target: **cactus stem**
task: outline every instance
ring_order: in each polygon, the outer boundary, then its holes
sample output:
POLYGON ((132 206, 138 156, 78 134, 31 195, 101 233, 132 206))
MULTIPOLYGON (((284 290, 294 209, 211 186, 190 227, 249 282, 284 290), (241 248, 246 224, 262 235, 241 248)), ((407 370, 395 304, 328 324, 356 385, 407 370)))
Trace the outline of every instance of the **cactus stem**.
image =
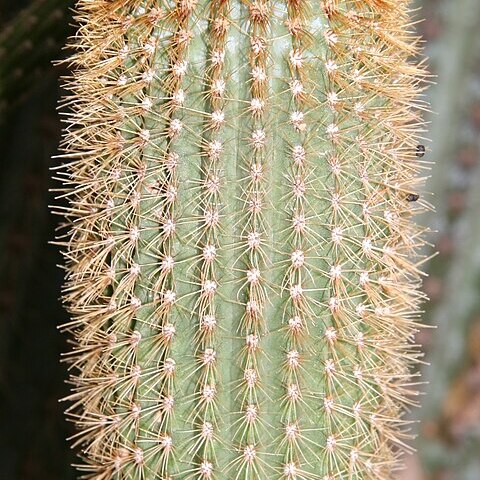
POLYGON ((253 480, 271 478, 294 480, 387 479, 394 475, 410 435, 401 413, 416 400, 417 390, 409 370, 419 357, 418 347, 412 344, 423 296, 418 290, 423 229, 412 222, 411 216, 429 206, 419 194, 419 173, 426 165, 415 155, 424 130, 420 117, 423 67, 409 60, 418 50, 405 0, 328 0, 317 6, 304 0, 238 2, 234 0, 177 0, 159 8, 155 0, 80 1, 78 51, 72 60, 75 70, 67 103, 73 111, 63 147, 69 162, 63 171, 71 230, 63 242, 68 269, 65 298, 74 319, 65 327, 76 337, 77 347, 70 360, 79 371, 73 378, 70 414, 83 431, 73 441, 83 449, 85 474, 93 478, 132 478, 253 480))

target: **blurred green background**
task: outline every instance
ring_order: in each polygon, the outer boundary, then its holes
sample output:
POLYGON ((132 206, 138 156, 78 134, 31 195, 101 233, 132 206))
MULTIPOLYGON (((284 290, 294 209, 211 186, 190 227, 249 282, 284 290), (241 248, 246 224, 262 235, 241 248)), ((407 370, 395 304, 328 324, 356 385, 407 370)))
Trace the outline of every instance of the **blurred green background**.
MULTIPOLYGON (((74 32, 70 0, 0 0, 0 147, 2 167, 0 177, 0 456, 2 478, 33 480, 66 480, 76 478, 71 465, 76 460, 64 439, 72 433, 62 414, 62 404, 57 400, 66 394, 67 367, 58 361, 62 351, 68 350, 67 340, 56 329, 66 318, 58 299, 62 276, 57 248, 47 243, 54 238, 57 220, 47 211, 54 198, 48 189, 56 186, 50 179, 61 128, 60 117, 56 109, 61 92, 59 78, 67 73, 63 67, 52 66, 52 60, 62 58, 65 38, 74 32)), ((480 480, 480 274, 480 0, 418 0, 415 5, 423 9, 416 13, 418 31, 424 35, 426 53, 436 84, 427 92, 434 114, 428 114, 430 143, 428 155, 432 168, 427 190, 437 211, 421 220, 432 227, 430 254, 439 253, 426 267, 428 275, 423 286, 432 300, 426 305, 425 324, 438 326, 423 330, 417 340, 425 346, 425 361, 432 365, 422 367, 423 380, 430 382, 422 388, 421 407, 410 414, 417 432, 416 453, 407 457, 407 469, 398 477, 402 480, 480 480)))

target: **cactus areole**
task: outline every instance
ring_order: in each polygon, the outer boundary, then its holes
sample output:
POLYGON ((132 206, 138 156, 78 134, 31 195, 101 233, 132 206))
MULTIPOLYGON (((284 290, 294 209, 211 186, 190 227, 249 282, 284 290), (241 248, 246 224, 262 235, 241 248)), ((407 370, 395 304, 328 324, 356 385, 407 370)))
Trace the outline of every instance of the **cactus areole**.
POLYGON ((408 426, 403 414, 417 393, 411 370, 421 353, 412 339, 419 325, 422 230, 410 217, 428 205, 418 194, 425 165, 421 111, 427 108, 421 98, 426 78, 411 12, 408 0, 79 0, 77 7, 78 32, 71 42, 74 48, 65 106, 69 115, 63 142, 64 157, 59 172, 69 207, 59 210, 68 226, 58 241, 63 247, 66 270, 64 300, 72 318, 64 328, 73 336, 71 390, 67 412, 79 427, 73 441, 81 454, 80 475, 94 479, 169 480, 287 480, 391 479, 402 464, 402 451, 408 448, 408 426))

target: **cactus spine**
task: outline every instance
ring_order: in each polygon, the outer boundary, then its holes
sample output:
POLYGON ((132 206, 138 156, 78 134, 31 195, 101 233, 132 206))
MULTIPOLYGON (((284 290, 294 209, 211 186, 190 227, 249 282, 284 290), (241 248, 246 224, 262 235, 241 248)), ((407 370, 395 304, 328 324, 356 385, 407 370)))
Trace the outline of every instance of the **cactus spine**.
POLYGON ((418 51, 418 38, 412 33, 408 0, 330 0, 318 3, 302 0, 240 2, 236 0, 181 0, 161 3, 153 0, 81 0, 77 6, 80 26, 73 45, 79 50, 72 58, 71 96, 65 100, 71 111, 63 145, 67 161, 60 171, 71 206, 64 212, 69 228, 63 240, 68 274, 64 297, 73 318, 65 328, 75 336, 70 414, 80 429, 74 440, 82 447, 83 470, 90 478, 167 479, 390 479, 400 464, 400 452, 408 438, 401 412, 416 393, 409 370, 420 354, 411 339, 416 330, 422 294, 418 292, 421 232, 410 217, 426 205, 415 201, 422 161, 414 155, 424 128, 419 115, 424 68, 410 61, 418 51))

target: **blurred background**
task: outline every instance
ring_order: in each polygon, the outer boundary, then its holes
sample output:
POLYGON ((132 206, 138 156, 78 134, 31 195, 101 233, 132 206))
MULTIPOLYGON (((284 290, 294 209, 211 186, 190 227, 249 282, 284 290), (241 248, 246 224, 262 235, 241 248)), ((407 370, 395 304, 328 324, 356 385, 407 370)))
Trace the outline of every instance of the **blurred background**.
MULTIPOLYGON (((66 366, 58 361, 62 352, 68 349, 65 338, 56 329, 67 319, 58 299, 62 279, 61 260, 56 247, 47 243, 54 238, 57 220, 49 213, 48 206, 53 200, 50 166, 59 141, 61 125, 56 106, 61 93, 59 78, 67 73, 62 66, 52 66, 52 60, 62 58, 65 39, 74 31, 71 10, 73 0, 0 0, 0 147, 2 168, 0 179, 0 458, 3 478, 27 480, 68 480, 76 477, 71 464, 76 460, 64 439, 72 433, 62 414, 62 404, 57 400, 66 394, 66 366)), ((418 435, 415 445, 417 452, 407 458, 407 469, 400 476, 401 480, 480 480, 480 294, 480 203, 480 0, 418 0, 416 6, 423 8, 416 16, 426 19, 415 26, 423 34, 431 72, 437 76, 436 85, 427 92, 435 114, 428 115, 431 144, 426 158, 432 161, 432 176, 427 185, 438 213, 421 220, 432 226, 431 240, 439 254, 428 264, 424 287, 432 301, 426 306, 425 323, 438 327, 422 331, 417 340, 425 346, 426 361, 435 365, 422 367, 425 394, 421 399, 422 406, 409 414, 418 435)))

